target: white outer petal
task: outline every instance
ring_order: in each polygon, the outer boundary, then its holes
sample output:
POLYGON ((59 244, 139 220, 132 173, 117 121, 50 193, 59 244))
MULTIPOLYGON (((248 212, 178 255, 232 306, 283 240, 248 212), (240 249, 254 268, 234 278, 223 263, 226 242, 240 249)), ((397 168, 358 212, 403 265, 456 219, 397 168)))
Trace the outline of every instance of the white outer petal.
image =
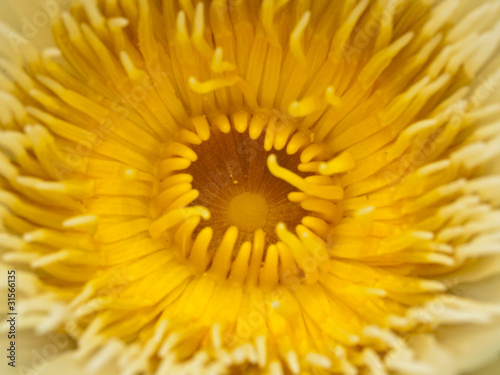
POLYGON ((469 283, 475 283, 496 275, 500 274, 500 255, 493 256, 478 259, 474 264, 464 267, 443 277, 438 278, 436 279, 443 282, 447 285, 452 286, 469 283))
MULTIPOLYGON (((74 348, 74 343, 66 334, 54 333, 42 337, 36 335, 30 330, 22 330, 16 329, 16 367, 14 368, 7 365, 8 359, 4 356, 0 365, 0 372, 3 375, 14 375, 25 374, 42 373, 48 367, 50 362, 57 358, 64 352, 74 348)), ((3 352, 7 351, 9 341, 5 332, 2 332, 0 338, 1 347, 3 352)), ((18 315, 17 318, 22 320, 22 315, 18 315)))
MULTIPOLYGON (((7 365, 8 359, 4 357, 0 367, 0 374, 5 375, 33 374, 42 375, 67 374, 78 375, 89 375, 85 368, 86 362, 78 362, 74 360, 72 351, 75 347, 75 343, 66 335, 59 333, 53 333, 43 336, 38 336, 29 330, 22 330, 16 334, 16 367, 14 368, 7 365)), ((102 375, 117 374, 118 370, 108 365, 97 372, 93 372, 92 375, 102 375)), ((8 347, 7 335, 3 331, 0 340, 1 348, 5 351, 8 347)))
POLYGON ((68 8, 70 0, 2 0, 0 3, 0 20, 10 26, 22 36, 35 45, 40 50, 47 47, 54 46, 51 29, 51 23, 56 15, 60 10, 68 8))
POLYGON ((452 353, 438 343, 434 335, 430 334, 421 334, 413 336, 409 340, 409 344, 415 351, 419 360, 430 365, 435 369, 432 375, 456 375, 456 368, 453 359, 452 353))
MULTIPOLYGON (((441 327, 434 333, 435 338, 430 335, 415 336, 409 343, 414 349, 418 358, 437 367, 436 375, 448 375, 447 371, 451 369, 450 374, 467 373, 476 375, 481 370, 480 374, 485 375, 499 374, 495 371, 500 365, 500 348, 500 318, 496 317, 491 323, 484 325, 466 325, 441 327), (484 367, 489 365, 490 369, 484 367)), ((455 288, 458 295, 480 301, 500 303, 500 274, 475 283, 462 284, 455 288)))
POLYGON ((476 372, 477 373, 473 375, 496 375, 500 374, 500 360, 499 360, 494 363, 494 364, 476 372))
POLYGON ((500 319, 495 319, 493 323, 483 326, 472 325, 468 326, 452 327, 448 327, 439 329, 436 334, 439 342, 445 349, 451 352, 458 370, 462 373, 472 373, 498 360, 500 351, 500 319))
MULTIPOLYGON (((89 373, 85 367, 85 363, 78 362, 73 359, 71 352, 67 352, 62 354, 48 363, 44 369, 37 374, 40 375, 68 374, 74 375, 89 375, 89 373)), ((90 373, 93 375, 104 375, 117 374, 119 373, 118 369, 117 369, 112 366, 108 366, 96 372, 90 373)))

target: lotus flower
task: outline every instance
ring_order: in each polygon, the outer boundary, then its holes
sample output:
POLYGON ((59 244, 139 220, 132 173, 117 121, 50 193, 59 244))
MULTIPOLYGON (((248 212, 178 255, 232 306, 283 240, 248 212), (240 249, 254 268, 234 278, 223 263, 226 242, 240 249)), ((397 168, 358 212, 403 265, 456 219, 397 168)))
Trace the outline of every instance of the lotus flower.
POLYGON ((480 371, 497 358, 500 347, 500 179, 497 159, 500 152, 499 1, 363 0, 45 0, 12 14, 28 1, 2 3, 2 12, 0 60, 0 198, 2 275, 15 270, 17 330, 28 337, 30 330, 47 340, 29 351, 24 340, 17 338, 17 369, 49 374, 86 371, 96 374, 423 374, 498 373, 498 365, 480 371))

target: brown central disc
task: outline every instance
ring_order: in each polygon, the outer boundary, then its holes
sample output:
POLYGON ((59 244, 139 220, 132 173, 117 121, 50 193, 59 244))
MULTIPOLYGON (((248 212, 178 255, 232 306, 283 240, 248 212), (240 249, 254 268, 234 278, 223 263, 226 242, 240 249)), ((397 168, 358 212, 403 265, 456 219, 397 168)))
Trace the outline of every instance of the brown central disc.
MULTIPOLYGON (((234 225, 238 227, 240 233, 237 246, 244 241, 252 241, 255 230, 262 229, 266 234, 266 244, 276 243, 277 239, 275 229, 278 222, 284 222, 289 228, 294 228, 307 213, 299 205, 287 199, 287 195, 296 189, 286 182, 272 175, 267 168, 266 163, 269 154, 264 148, 264 134, 255 140, 250 138, 247 132, 241 134, 233 130, 227 134, 215 130, 209 140, 191 148, 198 154, 198 159, 185 171, 193 176, 192 187, 200 192, 199 198, 192 204, 205 206, 211 213, 211 219, 203 222, 198 227, 197 232, 209 225, 214 231, 214 239, 221 238, 228 228, 234 225)), ((284 151, 273 150, 282 166, 291 170, 297 170, 297 166, 300 162, 298 154, 289 155, 284 151)), ((216 246, 219 244, 215 241, 211 246, 216 246)))

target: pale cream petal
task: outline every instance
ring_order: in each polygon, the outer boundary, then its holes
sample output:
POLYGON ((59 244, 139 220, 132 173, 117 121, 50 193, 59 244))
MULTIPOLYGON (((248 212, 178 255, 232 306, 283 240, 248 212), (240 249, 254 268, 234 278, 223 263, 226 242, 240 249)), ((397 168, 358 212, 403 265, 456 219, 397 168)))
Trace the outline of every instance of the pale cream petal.
POLYGON ((427 375, 455 375, 459 374, 476 375, 496 375, 500 373, 500 356, 498 320, 493 324, 483 327, 471 326, 467 328, 463 327, 454 327, 443 328, 438 331, 438 338, 432 334, 425 334, 413 336, 409 340, 409 345, 415 352, 418 359, 423 362, 432 366, 433 372, 427 375))
POLYGON ((73 352, 65 352, 53 360, 49 362, 43 370, 38 373, 38 375, 51 375, 60 374, 83 375, 110 375, 117 374, 118 370, 112 366, 108 366, 97 371, 88 371, 82 362, 77 362, 73 357, 73 352))
MULTIPOLYGON (((459 284, 477 282, 488 278, 495 275, 500 274, 500 255, 495 255, 497 256, 486 257, 478 259, 472 263, 456 271, 438 279, 446 284, 451 286, 459 284)), ((500 162, 499 167, 500 169, 500 162)))
POLYGON ((500 374, 500 359, 491 365, 487 367, 477 371, 474 375, 496 375, 500 374))
POLYGON ((409 344, 415 351, 419 360, 431 365, 434 370, 433 371, 432 375, 454 375, 456 372, 456 368, 453 359, 452 353, 438 343, 434 335, 430 334, 423 334, 419 335, 415 335, 409 339, 409 344))
MULTIPOLYGON (((53 333, 43 336, 36 336, 32 330, 19 330, 16 325, 15 340, 15 368, 7 365, 7 361, 11 360, 3 357, 0 366, 0 373, 3 375, 13 375, 41 373, 49 366, 49 363, 57 358, 65 352, 74 348, 75 344, 67 335, 60 333, 53 333)), ((0 344, 3 352, 10 347, 10 341, 5 332, 1 332, 0 337, 0 344)), ((16 323, 24 317, 18 314, 16 323)))
MULTIPOLYGON (((483 375, 499 374, 495 370, 500 364, 496 363, 500 357, 500 318, 496 318, 491 323, 480 325, 442 326, 433 334, 425 334, 412 336, 408 340, 409 344, 415 351, 417 358, 423 362, 430 364, 435 370, 432 375, 447 375, 468 373, 475 375, 479 373, 483 375), (483 367, 490 365, 491 369, 483 367)), ((461 283, 453 288, 456 295, 462 297, 484 302, 489 302, 500 304, 500 275, 482 279, 478 282, 461 283)), ((470 273, 468 280, 474 280, 470 273)))
POLYGON ((493 303, 500 304, 500 275, 496 275, 480 281, 472 283, 460 285, 457 288, 456 293, 462 296, 476 300, 493 303))
POLYGON ((38 1, 30 0, 1 0, 0 7, 1 20, 18 32, 23 37, 41 49, 55 45, 52 37, 51 28, 51 23, 60 11, 62 9, 67 8, 70 2, 67 0, 42 0, 38 1))
MULTIPOLYGON (((50 333, 40 337, 30 330, 23 330, 20 332, 16 332, 15 349, 16 353, 15 364, 15 368, 8 365, 8 359, 2 360, 0 367, 2 375, 31 375, 35 374, 40 375, 53 375, 60 374, 83 375, 108 375, 118 373, 116 369, 109 365, 92 372, 87 371, 86 367, 87 363, 75 361, 73 351, 76 346, 75 342, 65 334, 59 333, 50 333)), ((9 349, 9 341, 6 334, 2 331, 0 343, 2 349, 9 349)))
POLYGON ((472 325, 455 327, 447 327, 438 329, 436 333, 438 340, 442 346, 452 353, 458 370, 462 372, 473 372, 497 360, 500 353, 500 319, 496 319, 490 324, 483 326, 472 325))
MULTIPOLYGON (((475 371, 490 363, 498 360, 500 353, 500 318, 496 318, 489 324, 480 326, 476 325, 472 325, 456 327, 443 327, 437 330, 436 334, 440 344, 454 356, 457 368, 463 371, 475 371)), ((463 284, 456 288, 456 293, 462 296, 486 302, 500 303, 500 276, 495 276, 477 283, 463 284)))

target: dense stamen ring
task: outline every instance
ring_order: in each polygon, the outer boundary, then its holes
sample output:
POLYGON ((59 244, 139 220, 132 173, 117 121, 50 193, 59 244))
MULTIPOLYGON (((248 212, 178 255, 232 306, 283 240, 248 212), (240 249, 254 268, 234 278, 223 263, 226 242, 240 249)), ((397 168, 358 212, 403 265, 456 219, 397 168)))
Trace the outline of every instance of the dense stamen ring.
MULTIPOLYGON (((257 279, 267 283, 280 281, 270 275, 287 271, 307 277, 307 258, 315 259, 314 246, 327 243, 329 230, 337 221, 340 214, 339 202, 343 197, 343 190, 336 179, 328 175, 330 171, 345 171, 353 167, 353 159, 343 155, 333 159, 322 144, 314 143, 298 130, 294 123, 285 123, 274 116, 253 115, 242 110, 231 115, 220 114, 212 117, 198 116, 190 120, 190 129, 179 132, 177 137, 163 146, 157 169, 158 193, 149 206, 154 220, 149 231, 154 238, 164 236, 175 244, 179 254, 189 263, 205 264, 201 271, 211 270, 224 278, 237 269, 242 272, 244 262, 254 261, 261 266, 244 272, 257 272, 257 279), (249 256, 238 256, 243 250, 249 256), (264 249, 259 255, 258 248, 264 249)), ((246 277, 239 277, 242 283, 246 277)), ((317 267, 311 272, 316 273, 317 267)))

